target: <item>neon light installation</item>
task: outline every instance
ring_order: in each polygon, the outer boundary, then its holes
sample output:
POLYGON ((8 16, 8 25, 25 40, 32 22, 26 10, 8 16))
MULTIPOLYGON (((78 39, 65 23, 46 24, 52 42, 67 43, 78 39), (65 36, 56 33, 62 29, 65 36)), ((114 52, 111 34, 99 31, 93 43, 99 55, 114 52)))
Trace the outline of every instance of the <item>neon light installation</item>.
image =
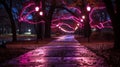
POLYGON ((19 22, 26 22, 32 24, 42 23, 40 22, 42 21, 34 21, 31 17, 31 20, 27 18, 30 16, 34 16, 32 15, 36 13, 39 11, 41 12, 39 12, 42 17, 43 13, 44 12, 40 11, 42 8, 42 3, 40 1, 40 6, 35 6, 37 5, 33 2, 31 2, 27 4, 22 10, 20 14, 19 22))
MULTIPOLYGON (((32 16, 34 13, 38 13, 39 11, 39 15, 42 16, 43 14, 42 10, 41 12, 42 6, 41 7, 42 3, 40 1, 40 6, 35 6, 37 5, 33 2, 32 2, 30 3, 22 9, 22 12, 21 10, 19 21, 22 22, 26 22, 32 24, 42 23, 40 22, 42 21, 35 21, 31 18, 35 18, 32 16), (29 16, 31 16, 33 17, 28 19, 29 16), (26 10, 29 9, 29 11, 26 10)), ((60 18, 56 19, 55 19, 52 21, 53 23, 57 21, 57 22, 61 20, 70 20, 71 19, 75 22, 77 22, 75 28, 74 28, 68 24, 64 23, 64 22, 56 24, 51 24, 54 25, 50 27, 52 28, 56 28, 56 27, 65 32, 70 33, 74 33, 74 31, 78 29, 79 26, 83 27, 81 26, 83 25, 79 22, 83 21, 81 20, 80 19, 73 16, 67 17, 64 16, 63 18, 59 19, 60 18), (66 26, 70 28, 72 31, 68 31, 63 28, 62 26, 66 26)), ((80 12, 81 14, 81 11, 77 9, 79 14, 80 12)), ((70 8, 71 9, 77 10, 75 9, 77 8, 72 8, 74 7, 70 8)))
POLYGON ((81 17, 81 12, 78 8, 72 7, 66 7, 77 15, 78 16, 73 16, 68 12, 66 10, 62 10, 58 12, 57 17, 54 17, 56 18, 52 20, 52 28, 58 28, 62 31, 68 33, 74 33, 78 28, 82 28, 83 26, 83 19, 81 17), (74 27, 71 23, 70 25, 71 21, 70 23, 71 20, 73 24, 74 22, 74 27), (67 22, 68 23, 65 22, 66 20, 67 22), (59 14, 59 18, 58 16, 59 14), (65 27, 64 28, 64 26, 65 26, 65 27))
MULTIPOLYGON (((81 11, 78 9, 74 7, 68 7, 69 9, 73 9, 74 12, 76 9, 77 12, 74 13, 76 13, 80 15, 77 17, 70 15, 70 12, 69 15, 60 14, 63 16, 61 17, 60 15, 59 18, 54 18, 52 21, 52 22, 51 26, 52 24, 51 28, 57 28, 63 31, 63 32, 70 33, 74 33, 76 29, 77 31, 78 28, 82 28, 84 26, 84 22, 85 16, 83 15, 84 16, 79 16, 81 15, 81 11), (64 22, 64 20, 73 20, 71 21, 75 22, 75 27, 71 26, 71 25, 64 22), (65 29, 64 26, 68 27, 70 30, 65 29)), ((42 8, 42 4, 41 1, 39 6, 35 6, 37 5, 33 2, 32 2, 30 3, 22 9, 22 12, 21 10, 19 21, 22 22, 26 22, 31 24, 35 24, 43 22, 43 20, 38 21, 34 21, 34 20, 33 17, 34 18, 33 14, 38 13, 41 17, 43 14, 42 10, 41 12, 42 8), (33 18, 30 18, 28 17, 30 16, 33 18)), ((86 8, 91 11, 89 15, 90 20, 90 24, 92 28, 96 28, 100 29, 104 28, 108 27, 106 28, 111 28, 110 23, 111 25, 111 20, 109 20, 102 22, 94 23, 94 18, 92 18, 94 12, 99 9, 102 10, 106 8, 104 7, 95 7, 91 10, 92 9, 90 7, 86 8)))
POLYGON ((80 26, 81 29, 83 26, 83 24, 80 19, 73 16, 69 16, 71 17, 63 17, 58 19, 54 19, 52 22, 52 28, 56 28, 56 27, 63 31, 63 32, 70 33, 74 33, 76 29, 77 30, 80 26), (64 22, 63 21, 65 20, 71 20, 76 24, 75 27, 71 26, 71 25, 64 22), (70 28, 72 30, 68 30, 61 26, 65 26, 70 28), (60 23, 55 23, 58 22, 60 23))
POLYGON ((109 19, 106 20, 101 22, 99 20, 96 24, 93 17, 92 19, 93 13, 97 10, 104 10, 106 8, 104 7, 94 7, 91 11, 89 15, 90 22, 91 28, 96 28, 100 29, 105 28, 112 28, 111 24, 111 20, 109 19))

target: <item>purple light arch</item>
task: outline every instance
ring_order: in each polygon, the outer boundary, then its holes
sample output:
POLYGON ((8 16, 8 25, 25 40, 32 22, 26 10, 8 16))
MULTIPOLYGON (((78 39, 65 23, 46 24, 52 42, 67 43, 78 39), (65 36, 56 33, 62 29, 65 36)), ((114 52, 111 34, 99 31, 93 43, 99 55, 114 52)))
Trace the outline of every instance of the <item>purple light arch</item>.
MULTIPOLYGON (((78 9, 74 7, 68 7, 69 9, 73 9, 75 12, 75 8, 78 12, 76 13, 80 13, 78 14, 82 16, 77 17, 70 15, 71 16, 66 16, 63 14, 62 13, 63 16, 59 18, 54 19, 53 18, 52 23, 51 26, 52 24, 51 28, 57 28, 63 31, 63 32, 70 33, 74 33, 76 29, 77 31, 78 28, 82 28, 84 25, 84 20, 85 20, 81 14, 81 13, 80 9, 78 9), (75 25, 77 26, 73 27, 70 25, 63 22, 63 20, 73 20, 71 21, 75 22, 75 25), (68 30, 62 27, 63 26, 65 26, 70 28, 72 30, 68 30)), ((43 23, 44 21, 43 20, 37 21, 33 21, 28 19, 27 17, 32 14, 42 10, 42 4, 40 1, 39 10, 37 11, 35 10, 36 4, 34 2, 30 2, 32 3, 28 3, 22 10, 20 14, 19 21, 20 22, 26 22, 32 24, 43 23), (31 8, 28 12, 27 9, 29 8, 31 8)), ((104 7, 94 7, 91 11, 89 15, 90 22, 91 28, 96 28, 100 29, 105 28, 111 28, 113 27, 108 24, 111 24, 111 20, 109 20, 102 22, 97 23, 93 25, 94 21, 92 17, 93 12, 98 9, 102 10, 106 8, 104 7)))

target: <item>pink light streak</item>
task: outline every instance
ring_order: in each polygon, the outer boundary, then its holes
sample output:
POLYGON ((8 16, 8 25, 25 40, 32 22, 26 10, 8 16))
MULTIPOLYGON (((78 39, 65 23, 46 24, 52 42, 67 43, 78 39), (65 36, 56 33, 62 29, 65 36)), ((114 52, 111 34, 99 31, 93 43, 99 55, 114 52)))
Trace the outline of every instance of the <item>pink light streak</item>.
MULTIPOLYGON (((20 14, 20 18, 18 19, 20 23, 21 22, 26 22, 32 24, 42 23, 41 22, 41 21, 36 22, 31 20, 28 20, 27 18, 30 14, 35 13, 35 12, 40 10, 41 9, 42 9, 42 3, 40 1, 40 6, 39 7, 37 6, 36 8, 36 4, 33 2, 29 3, 28 5, 24 7, 20 14), (33 9, 29 11, 28 10, 25 14, 26 9, 30 8, 31 7, 34 6, 35 9, 33 9)), ((40 11, 40 15, 42 15, 44 14, 40 11)))
POLYGON ((111 24, 111 20, 108 20, 104 22, 99 22, 98 24, 94 25, 91 24, 94 23, 93 19, 92 18, 92 14, 95 10, 99 9, 103 10, 101 9, 105 9, 105 7, 94 7, 91 11, 89 15, 90 22, 91 28, 96 28, 100 29, 105 28, 112 28, 112 26, 105 26, 106 23, 107 25, 110 21, 111 24))
POLYGON ((70 17, 62 17, 62 18, 55 19, 51 22, 54 23, 54 22, 62 21, 62 20, 73 20, 76 24, 75 28, 72 27, 72 26, 70 26, 70 25, 63 22, 61 22, 55 25, 55 24, 53 24, 54 26, 51 27, 54 28, 58 27, 59 29, 62 30, 63 32, 66 32, 66 33, 74 33, 76 29, 77 30, 79 27, 82 27, 84 25, 82 24, 80 19, 73 16, 70 16, 70 17), (71 28, 73 31, 69 31, 63 28, 62 28, 62 25, 68 26, 67 27, 71 28), (57 26, 55 27, 55 26, 57 26))
POLYGON ((20 22, 25 20, 22 19, 24 18, 22 18, 26 9, 31 6, 35 4, 33 3, 34 2, 30 3, 26 6, 24 7, 20 14, 20 19, 18 19, 20 22))
POLYGON ((81 19, 79 18, 73 17, 75 16, 71 16, 69 17, 64 17, 52 20, 52 23, 57 22, 63 20, 72 20, 76 23, 77 23, 81 26, 83 26, 83 23, 81 23, 81 19))

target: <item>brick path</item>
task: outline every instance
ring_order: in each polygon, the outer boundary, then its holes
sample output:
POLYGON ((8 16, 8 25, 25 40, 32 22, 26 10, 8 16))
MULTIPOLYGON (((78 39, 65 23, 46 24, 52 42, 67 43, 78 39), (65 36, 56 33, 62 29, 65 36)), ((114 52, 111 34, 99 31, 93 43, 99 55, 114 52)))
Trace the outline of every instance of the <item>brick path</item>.
POLYGON ((73 35, 67 35, 59 37, 58 38, 58 39, 51 42, 46 46, 40 47, 37 49, 31 51, 22 55, 7 62, 2 64, 0 67, 108 67, 107 63, 105 62, 103 58, 98 56, 94 53, 86 48, 86 47, 81 45, 77 40, 75 40, 73 35))

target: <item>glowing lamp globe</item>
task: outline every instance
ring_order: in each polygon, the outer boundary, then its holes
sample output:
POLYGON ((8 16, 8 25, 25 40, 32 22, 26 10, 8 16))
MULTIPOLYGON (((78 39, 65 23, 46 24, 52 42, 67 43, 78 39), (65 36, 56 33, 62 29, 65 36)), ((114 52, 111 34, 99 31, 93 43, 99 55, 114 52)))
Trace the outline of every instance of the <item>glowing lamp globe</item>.
POLYGON ((83 14, 82 19, 85 19, 85 15, 84 16, 83 14))
POLYGON ((43 16, 43 12, 41 10, 39 13, 40 16, 43 16))
POLYGON ((83 22, 83 19, 79 20, 82 22, 83 22))
POLYGON ((59 27, 59 25, 56 25, 56 27, 59 27))
POLYGON ((92 9, 90 8, 92 7, 88 6, 86 7, 87 11, 90 11, 92 9))
POLYGON ((39 6, 35 7, 35 11, 39 11, 39 7, 37 7, 39 6))

